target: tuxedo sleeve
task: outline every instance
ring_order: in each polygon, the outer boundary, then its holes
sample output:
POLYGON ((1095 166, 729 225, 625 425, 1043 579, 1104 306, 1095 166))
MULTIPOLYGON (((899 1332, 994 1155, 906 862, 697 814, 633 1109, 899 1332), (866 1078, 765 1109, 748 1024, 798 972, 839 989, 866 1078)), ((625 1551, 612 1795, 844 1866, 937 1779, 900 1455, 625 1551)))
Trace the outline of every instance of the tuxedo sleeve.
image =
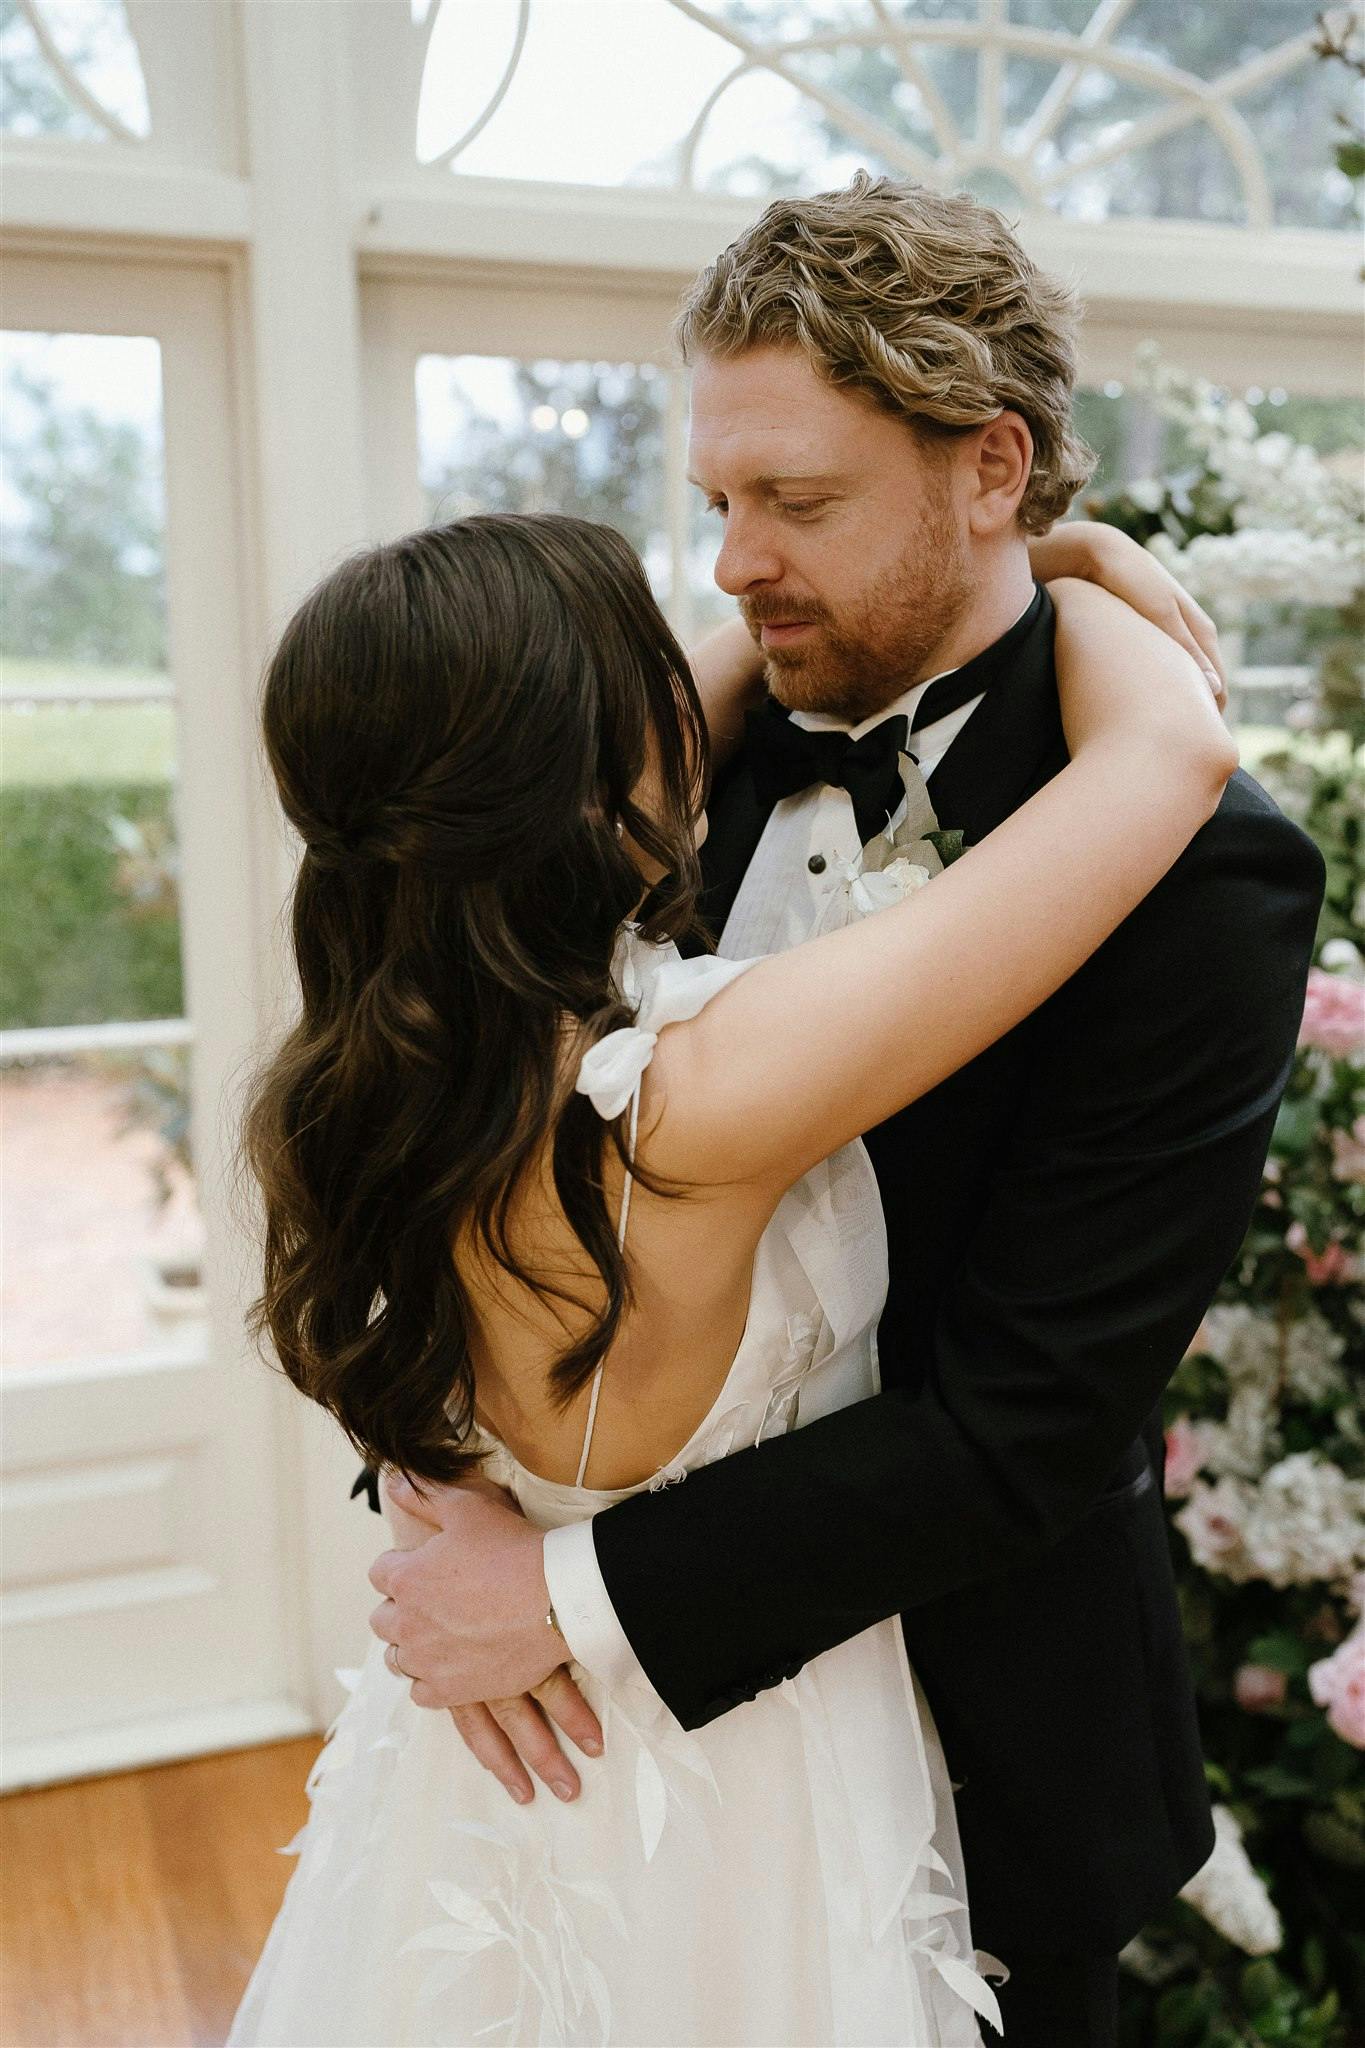
POLYGON ((692 1473, 684 1485, 629 1499, 593 1519, 595 1550, 613 1609, 651 1681, 683 1726, 702 1726, 866 1627, 1043 1554, 1085 1515, 1141 1446, 1141 1433, 1239 1246, 1255 1203, 1276 1111, 1292 1065, 1324 873, 1318 850, 1241 776, 1218 811, 1153 895, 1026 1026, 1025 1082, 993 1163, 984 1205, 946 1283, 933 1327, 916 1334, 916 1355, 878 1396, 692 1473))

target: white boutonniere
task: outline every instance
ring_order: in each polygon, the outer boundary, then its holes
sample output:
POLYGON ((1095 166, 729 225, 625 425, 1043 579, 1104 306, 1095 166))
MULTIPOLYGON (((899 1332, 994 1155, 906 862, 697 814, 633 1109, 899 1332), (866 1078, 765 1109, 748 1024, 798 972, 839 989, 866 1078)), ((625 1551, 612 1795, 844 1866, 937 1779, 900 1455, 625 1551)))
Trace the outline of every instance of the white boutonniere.
POLYGON ((898 841, 896 833, 889 827, 851 859, 837 860, 833 865, 842 885, 835 894, 842 903, 844 921, 864 917, 903 901, 943 870, 937 850, 927 836, 898 841))
POLYGON ((879 870, 867 871, 858 862, 843 863, 851 908, 856 915, 866 916, 903 901, 931 881, 930 869, 921 864, 900 856, 879 870))
POLYGON ((926 798, 916 815, 908 838, 904 820, 899 828, 888 827, 851 859, 835 859, 831 864, 836 885, 829 893, 813 933, 831 930, 902 902, 928 884, 964 851, 962 832, 940 830, 926 798))

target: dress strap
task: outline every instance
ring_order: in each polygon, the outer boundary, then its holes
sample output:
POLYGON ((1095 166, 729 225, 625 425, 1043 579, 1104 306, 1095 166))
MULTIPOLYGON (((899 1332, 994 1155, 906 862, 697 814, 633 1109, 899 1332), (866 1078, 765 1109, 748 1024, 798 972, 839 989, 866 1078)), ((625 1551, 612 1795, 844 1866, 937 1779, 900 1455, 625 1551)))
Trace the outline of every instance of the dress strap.
MULTIPOLYGON (((629 1158, 635 1157, 642 1077, 652 1059, 660 1030, 669 1023, 691 1020, 727 984, 754 963, 708 955, 683 960, 670 942, 644 942, 634 924, 621 927, 613 962, 613 978, 624 1003, 635 1010, 635 1023, 619 1027, 598 1040, 583 1057, 574 1088, 588 1097, 601 1117, 614 1121, 630 1104, 629 1158)), ((575 1486, 584 1484, 597 1414, 605 1359, 593 1374, 585 1435, 575 1486)), ((618 1248, 624 1249, 634 1175, 626 1169, 618 1227, 618 1248)))
MULTIPOLYGON (((588 1464, 595 1426, 605 1361, 603 1359, 595 1370, 591 1384, 591 1394, 580 1461, 574 1484, 582 1488, 588 1464)), ((625 1174, 617 1232, 618 1250, 624 1250, 634 1178, 632 1170, 628 1167, 625 1174)), ((631 1099, 631 1112, 629 1132, 629 1155, 634 1158, 637 1138, 642 1078, 637 1079, 631 1099)))

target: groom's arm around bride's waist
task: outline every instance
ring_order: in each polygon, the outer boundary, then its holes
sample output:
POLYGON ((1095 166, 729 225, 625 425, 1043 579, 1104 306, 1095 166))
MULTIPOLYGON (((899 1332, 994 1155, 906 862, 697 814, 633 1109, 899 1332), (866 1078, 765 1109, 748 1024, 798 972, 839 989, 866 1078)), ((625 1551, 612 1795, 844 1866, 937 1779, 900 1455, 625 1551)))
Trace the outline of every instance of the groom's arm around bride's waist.
POLYGON ((863 1628, 1045 1553, 1129 1472, 1125 1462, 1238 1248, 1254 1204, 1274 1118, 1292 1060, 1322 883, 1321 856, 1245 777, 1237 777, 1221 809, 1165 881, 1074 979, 1024 1027, 1022 1088, 1013 1122, 991 1162, 984 1204, 956 1255, 932 1330, 918 1331, 908 1372, 883 1353, 883 1394, 691 1474, 686 1485, 636 1497, 594 1518, 596 1555, 616 1614, 648 1676, 684 1726, 697 1726, 863 1628))

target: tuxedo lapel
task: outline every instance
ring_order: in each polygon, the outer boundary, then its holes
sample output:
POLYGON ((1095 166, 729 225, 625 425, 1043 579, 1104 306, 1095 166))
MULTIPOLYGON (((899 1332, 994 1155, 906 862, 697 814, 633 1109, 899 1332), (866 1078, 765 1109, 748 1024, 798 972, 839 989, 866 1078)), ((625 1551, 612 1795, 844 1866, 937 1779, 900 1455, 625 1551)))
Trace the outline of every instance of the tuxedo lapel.
POLYGON ((1057 695, 1054 652, 1055 610, 1045 587, 1039 586, 1042 602, 1023 636, 1007 651, 999 671, 992 674, 984 698, 929 779, 928 788, 941 829, 962 830, 969 845, 980 841, 1065 764, 1068 757, 1057 695))
POLYGON ((701 921, 717 943, 751 859, 756 851, 773 806, 759 798, 752 773, 742 753, 718 779, 708 806, 708 833, 700 854, 703 886, 698 908, 701 921))

